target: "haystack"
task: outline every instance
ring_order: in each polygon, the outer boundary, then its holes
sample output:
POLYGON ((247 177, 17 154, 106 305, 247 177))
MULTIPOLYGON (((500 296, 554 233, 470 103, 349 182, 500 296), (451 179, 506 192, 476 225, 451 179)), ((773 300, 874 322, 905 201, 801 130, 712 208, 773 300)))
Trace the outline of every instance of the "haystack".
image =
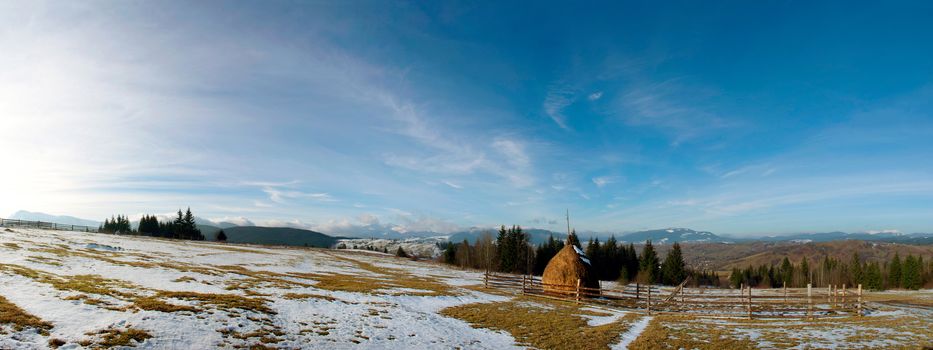
MULTIPOLYGON (((572 244, 566 244, 548 263, 543 273, 542 280, 545 293, 564 294, 572 294, 576 292, 577 281, 579 280, 582 287, 600 289, 598 278, 589 261, 582 252, 577 247, 572 244)), ((594 293, 592 290, 587 292, 594 293)))

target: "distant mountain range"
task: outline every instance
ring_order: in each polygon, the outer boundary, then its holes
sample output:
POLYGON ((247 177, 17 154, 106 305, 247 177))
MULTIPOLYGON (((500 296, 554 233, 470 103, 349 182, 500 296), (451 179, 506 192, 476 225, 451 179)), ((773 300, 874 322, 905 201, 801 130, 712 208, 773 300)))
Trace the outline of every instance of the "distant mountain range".
MULTIPOLYGON (((722 237, 706 231, 699 231, 683 228, 667 228, 618 234, 614 235, 617 241, 638 244, 650 240, 655 244, 671 244, 675 242, 709 242, 732 243, 734 239, 722 237)), ((450 234, 450 242, 460 242, 466 239, 472 243, 486 232, 490 232, 495 239, 497 231, 493 229, 470 228, 470 230, 450 234)), ((522 229, 525 233, 530 234, 530 242, 537 245, 546 242, 551 235, 556 239, 565 240, 568 234, 539 229, 522 229)), ((585 232, 578 234, 580 240, 585 242, 592 238, 597 238, 604 243, 611 235, 602 233, 585 232)))
POLYGON ((898 243, 921 244, 928 244, 933 243, 933 234, 929 233, 920 233, 904 234, 896 232, 858 233, 850 233, 835 231, 834 232, 818 233, 809 233, 786 235, 770 236, 745 239, 745 241, 786 241, 809 242, 824 242, 842 240, 857 240, 898 243))
MULTIPOLYGON (((465 239, 472 243, 487 232, 495 239, 498 229, 475 227, 462 231, 445 234, 434 232, 398 232, 391 229, 390 225, 369 225, 365 231, 351 234, 334 235, 298 228, 253 226, 250 221, 244 219, 240 220, 247 225, 239 225, 229 222, 215 222, 200 218, 195 219, 207 239, 213 239, 218 230, 223 229, 230 242, 283 245, 327 247, 335 244, 338 239, 351 238, 403 239, 446 236, 452 242, 460 242, 465 239)), ((739 243, 760 241, 765 242, 825 242, 843 240, 854 240, 914 244, 933 244, 933 233, 919 233, 905 234, 891 231, 851 233, 841 232, 805 233, 746 238, 721 236, 707 231, 698 231, 687 228, 666 228, 614 234, 617 241, 639 244, 649 240, 658 245, 671 244, 675 242, 698 243, 739 243)), ((68 216, 53 215, 37 212, 19 211, 9 218, 23 220, 42 221, 73 225, 98 226, 100 222, 68 216)), ((560 240, 566 240, 566 233, 542 229, 526 228, 525 232, 530 235, 530 242, 535 245, 543 243, 551 236, 560 240)), ((582 232, 579 235, 581 241, 598 238, 603 242, 610 237, 610 233, 582 232)))
POLYGON ((10 219, 32 221, 37 221, 48 222, 67 225, 75 225, 95 227, 100 226, 100 222, 62 215, 54 215, 38 212, 32 212, 23 210, 19 210, 8 218, 10 219))

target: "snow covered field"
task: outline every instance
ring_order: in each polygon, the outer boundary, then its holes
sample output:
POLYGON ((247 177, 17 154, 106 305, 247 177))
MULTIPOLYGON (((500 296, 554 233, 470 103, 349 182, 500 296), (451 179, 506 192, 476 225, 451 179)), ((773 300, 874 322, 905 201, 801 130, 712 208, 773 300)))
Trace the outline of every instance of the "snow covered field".
POLYGON ((656 316, 536 299, 481 288, 482 275, 427 262, 415 262, 375 252, 294 248, 290 249, 19 228, 0 228, 0 349, 58 348, 63 349, 130 347, 154 349, 263 348, 311 348, 500 349, 530 347, 547 348, 655 348, 670 344, 715 348, 794 347, 837 348, 914 346, 931 343, 932 315, 930 309, 879 305, 870 317, 811 323, 800 321, 728 321, 656 316))
POLYGON ((140 342, 129 342, 143 348, 166 349, 201 349, 261 345, 283 348, 387 348, 401 345, 407 348, 512 348, 513 338, 505 333, 470 327, 466 322, 438 315, 437 311, 448 306, 503 300, 507 298, 456 287, 463 284, 481 284, 481 275, 374 254, 304 249, 281 249, 83 233, 14 228, 9 231, 0 228, 0 295, 26 312, 52 325, 45 336, 35 329, 14 330, 11 325, 0 325, 0 348, 46 348, 52 339, 62 340, 65 348, 96 347, 105 340, 96 333, 108 330, 141 330, 152 336, 140 342))

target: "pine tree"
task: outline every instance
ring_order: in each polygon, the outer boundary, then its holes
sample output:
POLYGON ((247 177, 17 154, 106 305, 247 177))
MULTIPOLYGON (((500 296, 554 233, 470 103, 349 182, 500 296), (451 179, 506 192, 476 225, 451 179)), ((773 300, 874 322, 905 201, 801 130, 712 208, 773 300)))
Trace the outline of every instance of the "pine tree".
POLYGON ((639 275, 639 279, 646 283, 656 283, 660 281, 659 264, 659 260, 650 240, 647 240, 643 249, 639 264, 640 268, 638 273, 639 275))
POLYGON ((780 269, 780 281, 789 285, 790 285, 794 270, 793 266, 790 262, 788 258, 785 256, 782 262, 780 269))
POLYGON ((862 265, 861 260, 857 252, 854 252, 852 256, 851 260, 848 266, 850 285, 854 286, 863 283, 863 278, 862 265))
POLYGON ((870 290, 881 290, 883 286, 880 265, 876 262, 872 262, 866 265, 866 269, 863 271, 864 287, 870 290))
POLYGON ((902 272, 901 260, 897 252, 889 265, 887 288, 901 288, 902 272))
POLYGON ((902 270, 901 285, 904 289, 916 290, 920 288, 922 284, 922 267, 919 260, 912 255, 908 255, 904 262, 902 270))
POLYGON ((588 242, 585 252, 585 254, 590 261, 592 265, 593 270, 596 274, 598 279, 603 279, 604 272, 601 267, 602 263, 602 258, 600 255, 600 244, 598 238, 594 240, 592 236, 588 242))
POLYGON ((661 275, 662 283, 668 285, 678 285, 683 282, 686 277, 685 265, 682 254, 681 247, 676 241, 661 266, 661 275))
POLYGON ((444 249, 443 258, 443 262, 449 264, 454 265, 456 262, 457 244, 453 243, 448 243, 444 249))
POLYGON ((225 242, 227 241, 227 237, 223 230, 222 229, 218 231, 216 235, 216 241, 221 242, 225 242))
POLYGON ((613 234, 602 247, 602 251, 601 255, 605 261, 604 260, 603 268, 605 272, 604 280, 618 280, 622 266, 622 253, 613 234))
POLYGON ((733 288, 739 288, 744 281, 743 275, 741 270, 737 267, 733 267, 732 271, 729 277, 729 279, 730 283, 733 288))
POLYGON ((408 255, 401 246, 399 246, 396 252, 396 256, 398 257, 407 258, 408 256, 408 255))
POLYGON ((807 259, 805 255, 802 259, 799 270, 801 278, 799 283, 795 284, 796 287, 805 287, 805 285, 812 282, 810 278, 810 267, 807 259))

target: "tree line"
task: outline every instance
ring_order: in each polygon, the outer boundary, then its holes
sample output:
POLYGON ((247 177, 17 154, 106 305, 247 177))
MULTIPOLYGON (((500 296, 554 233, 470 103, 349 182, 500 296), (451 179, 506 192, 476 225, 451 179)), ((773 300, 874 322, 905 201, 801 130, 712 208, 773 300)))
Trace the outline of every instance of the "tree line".
POLYGON ((933 260, 926 265, 921 256, 908 255, 903 261, 897 252, 889 261, 881 263, 877 261, 864 261, 857 253, 853 253, 849 261, 844 261, 827 256, 816 266, 812 266, 805 256, 798 264, 792 264, 786 256, 779 265, 763 264, 757 267, 750 266, 744 269, 733 268, 729 278, 730 285, 737 288, 741 285, 774 288, 784 286, 798 288, 806 287, 809 282, 815 286, 842 285, 855 286, 861 284, 864 288, 872 290, 897 289, 899 288, 916 290, 933 281, 933 260))
MULTIPOLYGON (((693 285, 718 285, 719 279, 714 272, 691 269, 685 266, 681 246, 676 242, 665 259, 661 260, 650 241, 646 242, 639 256, 633 243, 621 244, 612 236, 604 243, 591 238, 584 251, 576 235, 573 230, 568 237, 569 242, 582 250, 589 260, 593 271, 602 280, 617 280, 624 283, 633 282, 674 285, 682 283, 689 277, 693 285)), ((530 238, 518 225, 508 228, 501 226, 495 239, 489 234, 482 235, 471 245, 467 240, 446 245, 441 258, 443 262, 465 268, 487 269, 491 271, 511 273, 541 275, 548 263, 567 243, 550 236, 547 241, 534 248, 529 242, 530 238)))
MULTIPOLYGON (((100 226, 99 231, 103 233, 124 234, 130 234, 157 237, 193 240, 204 240, 205 237, 197 227, 195 220, 190 208, 184 213, 179 209, 177 216, 174 220, 161 222, 155 215, 143 215, 136 230, 133 230, 127 217, 123 215, 118 215, 109 219, 105 219, 104 223, 100 226)), ((223 232, 218 232, 218 238, 223 232)), ((222 240, 226 240, 225 234, 222 240)))

